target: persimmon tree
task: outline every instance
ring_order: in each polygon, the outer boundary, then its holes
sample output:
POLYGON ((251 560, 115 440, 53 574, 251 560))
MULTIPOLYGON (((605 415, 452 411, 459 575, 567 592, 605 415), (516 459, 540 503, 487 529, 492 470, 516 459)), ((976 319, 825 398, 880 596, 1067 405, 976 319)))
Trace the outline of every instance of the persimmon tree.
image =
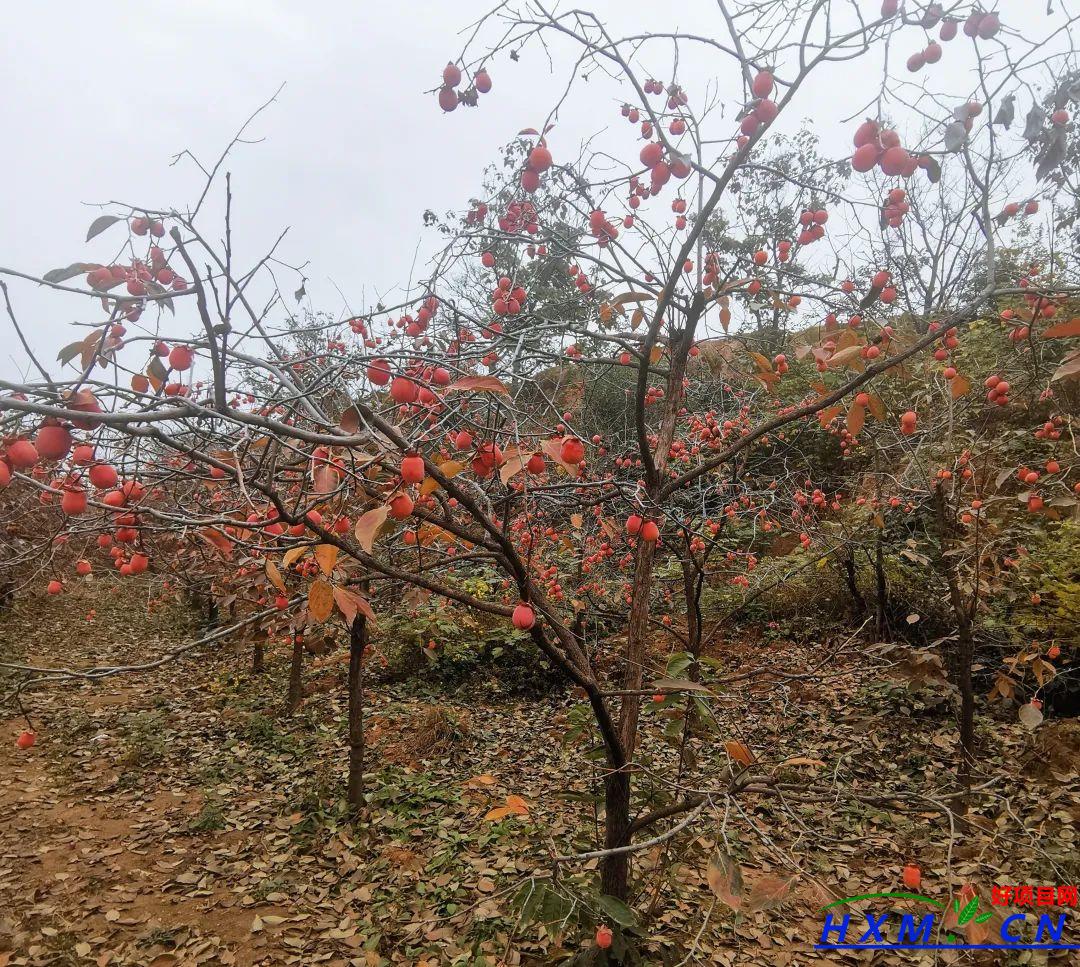
MULTIPOLYGON (((296 315, 304 273, 283 263, 276 242, 251 255, 234 249, 226 155, 208 171, 204 193, 189 210, 134 203, 110 206, 91 226, 88 240, 112 252, 38 277, 1 270, 80 299, 96 320, 47 367, 32 351, 13 299, 7 322, 26 347, 28 377, 3 383, 4 499, 46 499, 71 549, 108 536, 120 574, 179 569, 210 579, 242 620, 298 630, 340 614, 353 627, 350 697, 359 704, 362 655, 381 603, 429 595, 512 624, 578 688, 603 757, 604 842, 558 861, 600 858, 602 894, 627 901, 633 852, 673 836, 704 811, 732 798, 775 795, 779 786, 746 745, 731 737, 723 769, 696 764, 691 741, 714 696, 754 677, 705 665, 702 590, 719 582, 745 586, 762 550, 779 537, 807 547, 818 539, 814 521, 842 512, 853 488, 806 477, 808 438, 831 426, 850 451, 867 422, 894 427, 904 439, 948 431, 947 402, 896 378, 959 346, 973 321, 1005 315, 1032 339, 1076 289, 1072 264, 1020 281, 1000 270, 1001 252, 1022 219, 1036 219, 1068 157, 1052 147, 1072 124, 1065 106, 1018 124, 1024 101, 1059 95, 1049 78, 1073 56, 1067 15, 1027 13, 1021 25, 973 6, 885 2, 879 11, 848 4, 770 2, 732 10, 722 2, 701 29, 616 35, 594 14, 502 5, 478 23, 466 48, 442 72, 431 110, 485 109, 498 98, 497 76, 530 49, 555 51, 569 63, 550 115, 522 131, 505 156, 511 165, 452 223, 425 279, 393 304, 350 307, 338 317, 296 315), (830 110, 815 83, 828 72, 867 90, 865 109, 843 123, 853 144, 836 156, 804 134, 772 142, 780 120, 830 110), (576 149, 559 139, 567 114, 606 109, 597 85, 614 91, 610 133, 576 149), (667 709, 679 755, 674 773, 643 766, 651 708, 667 709), (718 84, 692 90, 679 65, 705 58, 718 84), (956 90, 935 90, 935 67, 944 59, 964 65, 956 90), (477 572, 499 575, 498 595, 482 597, 468 588, 477 572), (224 229, 209 226, 205 199, 220 197, 224 229)), ((59 593, 79 571, 51 576, 59 593)), ((362 742, 357 704, 349 736, 362 742)), ((359 798, 359 753, 349 790, 359 798)))
MULTIPOLYGON (((888 610, 883 550, 921 562, 940 578, 938 589, 952 617, 953 633, 941 642, 959 698, 961 773, 969 781, 974 755, 974 694, 972 679, 977 624, 993 598, 1011 594, 1009 571, 1037 532, 1075 514, 1077 492, 1061 442, 1074 408, 1070 340, 1080 333, 1070 284, 1050 295, 1043 286, 1075 278, 1076 263, 1067 246, 1062 252, 1060 223, 1034 230, 1029 218, 1039 210, 1036 202, 1006 204, 996 219, 998 225, 1018 225, 997 254, 996 271, 1014 287, 962 333, 921 315, 917 308, 935 299, 935 290, 981 283, 961 267, 982 264, 979 241, 956 231, 956 200, 968 205, 962 186, 950 185, 947 173, 937 185, 908 187, 902 224, 895 228, 905 275, 910 281, 909 310, 892 324, 901 339, 915 339, 924 328, 941 334, 933 351, 893 372, 897 378, 879 392, 860 392, 846 405, 819 412, 821 427, 838 440, 839 462, 806 449, 808 474, 850 496, 843 513, 814 515, 808 523, 816 549, 837 559, 859 615, 867 610, 855 574, 856 555, 862 553, 874 569, 878 637, 884 636, 888 610)), ((1033 662, 1040 686, 1053 674, 1039 648, 1024 643, 1025 664, 1033 662)), ((1013 696, 1007 675, 993 694, 1013 696)), ((1034 719, 1037 708, 1025 711, 1025 719, 1034 719)), ((827 505, 820 489, 815 504, 827 505)), ((825 320, 837 332, 837 319, 825 320)))

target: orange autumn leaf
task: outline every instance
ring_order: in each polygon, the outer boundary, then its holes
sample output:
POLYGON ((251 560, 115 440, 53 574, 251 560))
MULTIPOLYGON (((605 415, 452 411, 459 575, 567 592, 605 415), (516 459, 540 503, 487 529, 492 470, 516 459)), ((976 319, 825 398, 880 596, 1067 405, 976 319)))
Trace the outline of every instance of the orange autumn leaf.
POLYGON ((511 794, 506 797, 506 803, 508 808, 517 815, 527 816, 529 813, 527 802, 520 796, 511 794))
POLYGON ((484 819, 489 821, 496 822, 511 816, 529 816, 528 804, 523 798, 517 795, 507 795, 504 806, 494 807, 485 814, 484 819))
POLYGON ((843 408, 837 405, 821 409, 817 414, 818 421, 822 428, 826 428, 841 411, 843 408))
POLYGON ((360 594, 349 589, 334 587, 333 592, 333 599, 338 609, 345 618, 347 623, 351 625, 357 614, 362 613, 373 626, 376 622, 375 614, 366 598, 360 594))
POLYGON ((233 544, 231 540, 219 531, 209 527, 205 527, 199 531, 200 536, 206 541, 221 552, 227 558, 231 559, 233 550, 233 544))
POLYGON ((653 294, 645 292, 628 292, 617 296, 612 300, 612 304, 620 307, 631 302, 639 302, 651 301, 656 298, 653 294))
POLYGON ((317 621, 325 621, 332 613, 335 601, 332 587, 326 581, 318 580, 311 585, 308 597, 308 610, 317 621))
POLYGON ((339 550, 336 545, 326 544, 321 544, 314 550, 315 557, 323 574, 328 575, 331 573, 337 561, 339 550))
MULTIPOLYGON (((451 479, 455 477, 465 469, 465 465, 459 461, 451 460, 447 460, 439 465, 439 469, 446 478, 451 479)), ((420 488, 419 492, 421 496, 426 496, 432 493, 438 489, 440 485, 434 477, 426 476, 420 488)))
POLYGON ((866 409, 859 403, 853 402, 848 411, 846 424, 848 432, 853 436, 857 436, 863 427, 865 422, 866 409))
POLYGON ((1064 338, 1076 336, 1080 336, 1080 315, 1067 321, 1058 323, 1048 328, 1042 332, 1043 338, 1064 338))
POLYGON ((561 442, 557 439, 550 439, 542 442, 541 447, 543 451, 549 458, 560 466, 572 477, 577 477, 580 473, 580 466, 570 464, 563 460, 561 454, 561 442))
POLYGON ((967 394, 971 389, 972 385, 969 379, 959 374, 957 374, 950 382, 950 393, 953 400, 957 399, 967 394))
POLYGON ((746 745, 740 742, 732 740, 729 740, 724 743, 725 750, 731 759, 745 766, 749 766, 753 764, 754 760, 750 751, 746 745))
POLYGON ((265 563, 265 569, 267 576, 271 583, 282 595, 286 595, 287 591, 279 570, 275 564, 268 559, 265 563))
POLYGON ((310 548, 301 546, 293 548, 286 552, 283 556, 283 566, 288 567, 307 554, 310 548))
POLYGON ((464 781, 463 784, 468 787, 480 787, 492 785, 496 783, 495 777, 489 774, 480 774, 464 781))
POLYGON ((505 456, 505 461, 500 468, 500 480, 504 484, 515 475, 525 468, 528 458, 517 452, 512 453, 508 452, 505 456))
POLYGON ((376 534, 386 521, 389 513, 389 505, 384 505, 365 513, 360 517, 354 529, 354 535, 357 541, 366 552, 371 553, 376 534))
POLYGON ((771 373, 773 370, 773 364, 769 359, 760 353, 752 351, 749 354, 753 360, 758 370, 763 373, 771 373))
POLYGON ((852 345, 838 351, 828 358, 827 365, 831 368, 838 368, 845 365, 851 368, 861 372, 864 368, 861 357, 862 349, 862 345, 852 345))
POLYGON ((743 903, 742 897, 744 886, 741 868, 737 861, 725 853, 718 853, 709 861, 706 871, 706 880, 712 893, 734 911, 741 910, 743 903))

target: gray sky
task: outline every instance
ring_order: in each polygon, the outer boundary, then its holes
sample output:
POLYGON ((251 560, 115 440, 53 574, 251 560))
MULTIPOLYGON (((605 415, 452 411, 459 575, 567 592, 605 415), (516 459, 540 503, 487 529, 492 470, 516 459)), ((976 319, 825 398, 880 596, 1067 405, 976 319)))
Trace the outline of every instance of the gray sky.
MULTIPOLYGON (((0 104, 5 189, 0 196, 0 265, 40 274, 75 261, 111 258, 119 233, 84 243, 86 228, 98 211, 85 204, 117 199, 153 207, 184 206, 196 198, 201 178, 187 161, 169 168, 170 157, 187 147, 205 161, 215 158, 246 116, 285 82, 279 101, 257 120, 249 134, 265 141, 238 148, 228 167, 233 173, 237 257, 241 263, 258 257, 283 227, 291 227, 281 257, 293 263, 310 261, 308 291, 316 308, 342 309, 332 278, 355 305, 406 280, 419 242, 424 253, 436 240, 420 226, 423 209, 462 209, 478 187, 482 168, 521 127, 540 124, 562 87, 568 60, 555 49, 557 80, 536 47, 514 65, 503 56, 491 65, 494 88, 477 109, 443 115, 426 89, 436 85, 442 66, 462 48, 458 32, 491 6, 491 0, 409 0, 394 4, 268 0, 193 0, 173 5, 111 0, 96 5, 54 2, 21 5, 0 36, 5 95, 0 104)), ((35 347, 51 363, 59 347, 77 337, 71 321, 99 321, 101 311, 76 296, 60 296, 17 281, 11 285, 13 301, 35 347)), ((619 116, 613 89, 598 82, 581 87, 550 138, 555 156, 564 145, 575 155, 582 139, 602 129, 624 156, 636 154, 633 132, 619 116)), ((640 0, 598 0, 590 5, 616 32, 678 26, 721 38, 724 27, 714 0, 689 0, 676 8, 640 0)), ((850 132, 834 120, 870 94, 836 68, 823 73, 784 126, 811 115, 835 155, 848 151, 850 132)), ((718 54, 684 61, 679 78, 700 104, 706 82, 719 77, 722 91, 736 96, 738 72, 718 54)), ((971 54, 958 37, 937 69, 936 87, 964 80, 971 54)), ((0 377, 18 376, 27 362, 9 339, 0 351, 0 377)), ((171 326, 176 333, 195 329, 192 306, 171 326)), ((1029 0, 1003 0, 1002 12, 1030 10, 1029 0)), ((670 58, 656 64, 657 76, 670 78, 670 58)), ((926 42, 917 30, 902 49, 926 42)))

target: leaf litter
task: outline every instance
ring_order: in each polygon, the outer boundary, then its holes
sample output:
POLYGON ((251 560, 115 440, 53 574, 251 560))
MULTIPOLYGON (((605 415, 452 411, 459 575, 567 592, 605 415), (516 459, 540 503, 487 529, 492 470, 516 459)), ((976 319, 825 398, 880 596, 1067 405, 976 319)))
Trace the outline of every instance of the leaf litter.
MULTIPOLYGON (((280 715, 289 660, 285 648, 268 652, 266 674, 252 674, 247 646, 237 645, 163 666, 147 674, 33 692, 27 698, 40 738, 29 754, 0 743, 0 966, 50 964, 509 964, 538 963, 581 942, 520 924, 510 898, 531 878, 550 879, 554 853, 597 848, 596 780, 603 772, 582 745, 563 741, 572 731, 574 695, 499 700, 440 694, 437 703, 467 721, 465 756, 438 746, 428 757, 400 741, 408 723, 431 718, 432 690, 407 683, 368 690, 368 815, 355 823, 343 805, 346 713, 342 662, 310 663, 306 702, 291 719, 280 715)), ((953 787, 954 722, 923 679, 915 691, 870 675, 858 657, 831 668, 825 682, 757 679, 720 697, 715 707, 720 736, 695 740, 699 760, 804 783, 843 782, 871 798, 734 798, 722 814, 707 813, 682 836, 637 855, 643 890, 634 907, 653 913, 645 929, 656 948, 690 952, 692 963, 817 964, 859 962, 859 956, 815 953, 823 904, 840 897, 896 888, 905 862, 920 863, 924 892, 945 898, 970 882, 989 905, 989 885, 1076 882, 1080 730, 1068 720, 1042 724, 1034 734, 1007 712, 980 714, 981 770, 1001 789, 952 833, 931 801, 953 787), (872 796, 887 788, 913 796, 904 803, 872 796)), ((112 589, 77 589, 61 603, 26 597, 0 617, 0 659, 72 666, 146 660, 197 630, 175 607, 148 610, 144 589, 127 582, 112 589)), ((787 643, 773 657, 783 672, 818 667, 824 645, 787 643)), ((749 635, 711 645, 711 658, 733 668, 759 638, 749 635)), ((663 711, 645 729, 648 757, 671 766, 675 753, 662 741, 663 711)), ((23 722, 9 718, 4 735, 13 739, 23 722)), ((919 962, 878 953, 876 963, 919 962)))

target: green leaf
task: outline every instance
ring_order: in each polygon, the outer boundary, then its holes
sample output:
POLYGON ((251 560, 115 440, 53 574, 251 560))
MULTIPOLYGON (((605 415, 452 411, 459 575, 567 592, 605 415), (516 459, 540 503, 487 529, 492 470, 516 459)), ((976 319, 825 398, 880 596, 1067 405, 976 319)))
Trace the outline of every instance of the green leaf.
POLYGON ((81 354, 85 344, 80 340, 69 344, 61 349, 57 356, 57 360, 62 365, 66 365, 81 354))
POLYGON ((575 904, 572 900, 550 889, 545 889, 543 892, 541 913, 539 918, 542 923, 549 928, 553 926, 560 928, 574 913, 575 904))
POLYGON ((45 273, 42 278, 45 282, 52 283, 59 283, 91 271, 100 267, 99 263, 87 263, 77 262, 63 268, 57 268, 45 273))
POLYGON ((91 224, 87 232, 86 241, 89 241, 109 227, 119 221, 123 220, 122 216, 110 215, 102 215, 95 219, 91 224))
POLYGON ((697 725, 703 729, 719 734, 720 726, 720 722, 716 716, 712 714, 713 710, 710 704, 701 697, 693 696, 692 702, 698 717, 697 725))
POLYGON ((175 314, 175 310, 172 297, 167 295, 168 291, 158 283, 151 280, 145 283, 147 291, 152 295, 165 298, 159 298, 158 302, 166 307, 173 314, 175 314))
POLYGON ((636 924, 636 915, 624 902, 615 897, 608 895, 601 895, 598 900, 598 905, 611 919, 623 926, 630 927, 636 924))
POLYGON ((665 677, 673 679, 679 678, 693 662, 693 656, 688 652, 675 652, 669 659, 665 673, 665 677))
POLYGON ((530 878, 522 887, 518 894, 518 901, 521 907, 518 920, 519 926, 527 926, 533 923, 538 909, 543 901, 547 888, 545 884, 534 879, 530 878))
POLYGON ((973 897, 964 907, 959 913, 958 924, 962 926, 972 919, 975 915, 978 909, 979 903, 978 897, 973 897))

